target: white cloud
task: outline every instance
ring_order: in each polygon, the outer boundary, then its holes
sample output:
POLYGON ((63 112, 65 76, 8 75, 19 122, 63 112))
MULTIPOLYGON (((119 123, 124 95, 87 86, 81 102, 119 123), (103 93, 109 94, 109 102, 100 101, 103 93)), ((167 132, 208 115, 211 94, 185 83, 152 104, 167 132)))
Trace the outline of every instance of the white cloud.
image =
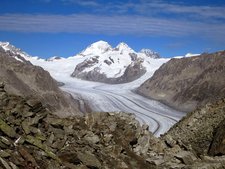
POLYGON ((216 24, 196 22, 167 19, 139 16, 111 16, 89 15, 80 14, 64 15, 47 15, 15 14, 6 14, 4 15, 0 15, 0 31, 6 31, 29 32, 42 32, 55 33, 62 32, 77 33, 100 34, 116 35, 121 34, 131 35, 150 36, 170 36, 177 37, 190 36, 211 37, 209 38, 215 37, 219 38, 224 39, 225 35, 225 23, 216 24))
POLYGON ((175 14, 177 15, 184 14, 188 17, 191 17, 201 19, 216 19, 214 18, 221 19, 225 19, 224 11, 225 7, 225 6, 208 6, 204 5, 200 6, 196 6, 192 5, 192 6, 185 5, 181 3, 169 3, 162 0, 140 0, 139 2, 135 2, 135 3, 131 1, 109 2, 100 3, 99 1, 93 0, 61 0, 59 1, 78 5, 85 7, 89 7, 92 12, 103 13, 108 12, 106 13, 117 14, 127 14, 131 11, 138 15, 146 15, 150 16, 156 14, 175 14))

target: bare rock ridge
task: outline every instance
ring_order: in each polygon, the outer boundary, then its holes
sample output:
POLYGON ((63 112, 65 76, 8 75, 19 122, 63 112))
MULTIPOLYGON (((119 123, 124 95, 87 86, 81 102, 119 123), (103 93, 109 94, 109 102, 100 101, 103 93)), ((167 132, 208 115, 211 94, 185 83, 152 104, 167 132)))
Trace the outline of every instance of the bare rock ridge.
POLYGON ((196 107, 205 105, 206 103, 214 101, 221 98, 225 97, 225 51, 221 51, 216 53, 208 54, 206 53, 199 56, 190 57, 178 59, 172 59, 166 63, 161 66, 154 74, 151 78, 142 84, 137 90, 138 93, 145 96, 164 102, 166 104, 182 111, 192 111, 196 109, 196 107))
POLYGON ((76 66, 71 76, 74 77, 86 80, 115 84, 116 83, 124 83, 133 81, 140 77, 146 73, 146 68, 143 64, 149 64, 149 59, 154 59, 159 58, 159 54, 148 49, 143 49, 138 53, 131 49, 127 44, 123 43, 118 44, 114 49, 108 43, 103 41, 95 42, 78 55, 87 58, 76 66))
POLYGON ((68 118, 60 118, 54 115, 50 112, 37 100, 32 98, 28 99, 20 96, 12 95, 8 94, 4 88, 4 84, 0 82, 0 161, 0 167, 4 169, 16 169, 20 168, 35 169, 39 168, 48 169, 60 169, 65 168, 69 169, 80 168, 93 168, 97 169, 110 168, 129 168, 134 169, 138 168, 155 169, 180 168, 189 169, 201 168, 214 169, 225 168, 225 159, 223 151, 225 147, 221 139, 224 134, 223 122, 217 123, 225 120, 219 116, 225 111, 225 100, 209 105, 202 109, 194 112, 180 122, 164 136, 161 138, 156 138, 149 131, 147 126, 140 126, 132 114, 121 113, 95 113, 84 116, 76 116, 68 118), (218 119, 208 123, 210 119, 203 116, 209 116, 212 110, 214 115, 212 119, 218 119), (190 133, 186 135, 178 130, 178 126, 190 133), (193 121, 191 126, 187 128, 185 120, 193 121), (204 128, 207 129, 202 138, 199 134, 204 134, 200 130, 204 128), (198 122, 201 122, 205 126, 198 129, 198 122), (192 135, 190 130, 196 131, 196 135, 192 135), (197 117, 199 113, 199 117, 197 121, 192 116, 197 117), (220 155, 218 156, 208 156, 207 149, 210 155, 220 155), (205 141, 205 135, 209 135, 205 141), (205 143, 202 147, 200 143, 205 143))
POLYGON ((0 47, 0 80, 5 82, 7 85, 6 89, 9 93, 18 95, 26 97, 36 97, 47 107, 58 115, 63 117, 81 113, 78 108, 78 102, 72 98, 69 94, 67 94, 60 90, 58 86, 56 81, 51 77, 49 73, 42 68, 37 66, 32 65, 30 62, 25 60, 23 56, 14 53, 9 51, 5 51, 4 49, 0 47), (18 58, 24 59, 22 61, 15 58, 15 56, 18 58))

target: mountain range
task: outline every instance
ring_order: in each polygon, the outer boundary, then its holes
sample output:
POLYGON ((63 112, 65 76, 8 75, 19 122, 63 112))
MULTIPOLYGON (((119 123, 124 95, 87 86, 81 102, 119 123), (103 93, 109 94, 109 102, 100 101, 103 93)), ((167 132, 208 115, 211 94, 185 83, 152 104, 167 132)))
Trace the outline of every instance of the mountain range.
POLYGON ((44 60, 37 57, 33 57, 29 55, 21 50, 15 47, 7 42, 1 42, 0 45, 5 51, 9 51, 14 54, 14 57, 18 60, 25 62, 29 61, 35 64, 40 65, 43 61, 52 62, 71 62, 68 64, 74 64, 72 69, 70 73, 72 77, 80 78, 81 79, 100 82, 111 83, 122 83, 129 82, 135 80, 145 74, 148 69, 151 69, 151 63, 153 59, 159 59, 160 57, 158 53, 154 52, 149 49, 143 49, 139 52, 136 52, 127 45, 128 44, 122 43, 118 44, 115 48, 111 47, 107 42, 103 41, 99 41, 94 43, 89 46, 84 50, 78 54, 74 56, 68 58, 54 57, 44 60))

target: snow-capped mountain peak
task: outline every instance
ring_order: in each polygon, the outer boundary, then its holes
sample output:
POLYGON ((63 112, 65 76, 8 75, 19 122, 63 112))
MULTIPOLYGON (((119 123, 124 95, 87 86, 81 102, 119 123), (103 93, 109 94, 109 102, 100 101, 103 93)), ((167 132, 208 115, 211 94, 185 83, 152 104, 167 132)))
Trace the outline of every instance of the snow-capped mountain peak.
POLYGON ((138 53, 143 53, 144 54, 148 57, 153 58, 160 58, 159 54, 158 53, 153 51, 149 49, 140 49, 142 50, 138 53))
POLYGON ((124 52, 126 51, 128 53, 134 53, 135 51, 129 47, 126 43, 122 42, 118 44, 115 49, 119 51, 124 52))
POLYGON ((188 53, 183 57, 191 57, 201 55, 199 54, 188 53))
POLYGON ((27 62, 28 59, 32 57, 31 56, 27 54, 27 53, 23 51, 19 48, 17 48, 9 43, 10 42, 0 42, 0 47, 2 47, 6 52, 10 53, 11 56, 18 60, 22 62, 27 62))
POLYGON ((106 42, 101 40, 99 41, 98 41, 94 43, 89 46, 79 54, 84 55, 89 55, 94 53, 95 54, 102 54, 110 50, 112 50, 112 47, 106 42))
POLYGON ((8 50, 9 50, 8 47, 10 44, 9 42, 0 42, 0 45, 3 49, 8 50))

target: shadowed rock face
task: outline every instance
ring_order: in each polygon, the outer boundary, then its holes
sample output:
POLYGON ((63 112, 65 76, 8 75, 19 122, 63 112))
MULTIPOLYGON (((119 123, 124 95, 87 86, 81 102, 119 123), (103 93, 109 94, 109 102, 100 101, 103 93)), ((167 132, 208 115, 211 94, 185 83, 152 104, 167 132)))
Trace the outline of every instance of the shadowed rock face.
POLYGON ((78 107, 77 101, 73 100, 71 96, 63 92, 58 88, 57 83, 50 75, 49 73, 40 67, 34 66, 29 62, 23 62, 19 61, 12 57, 10 52, 5 52, 4 50, 0 50, 0 80, 6 84, 6 91, 12 94, 15 94, 26 97, 35 97, 41 100, 43 104, 58 115, 63 117, 72 115, 76 114, 80 114, 80 110, 79 112, 78 107))
POLYGON ((209 102, 225 97, 225 58, 225 51, 215 52, 217 53, 207 54, 203 54, 199 56, 192 57, 179 59, 172 59, 168 62, 164 64, 155 72, 153 76, 139 87, 137 91, 141 94, 148 97, 161 101, 173 107, 182 111, 191 111, 195 110, 197 106, 202 106, 209 102))
MULTIPOLYGON (((214 136, 213 141, 209 150, 209 154, 212 155, 225 155, 225 119, 223 119, 223 121, 217 126, 219 126, 214 133, 214 136)), ((225 112, 225 107, 224 109, 224 114, 225 112)))

